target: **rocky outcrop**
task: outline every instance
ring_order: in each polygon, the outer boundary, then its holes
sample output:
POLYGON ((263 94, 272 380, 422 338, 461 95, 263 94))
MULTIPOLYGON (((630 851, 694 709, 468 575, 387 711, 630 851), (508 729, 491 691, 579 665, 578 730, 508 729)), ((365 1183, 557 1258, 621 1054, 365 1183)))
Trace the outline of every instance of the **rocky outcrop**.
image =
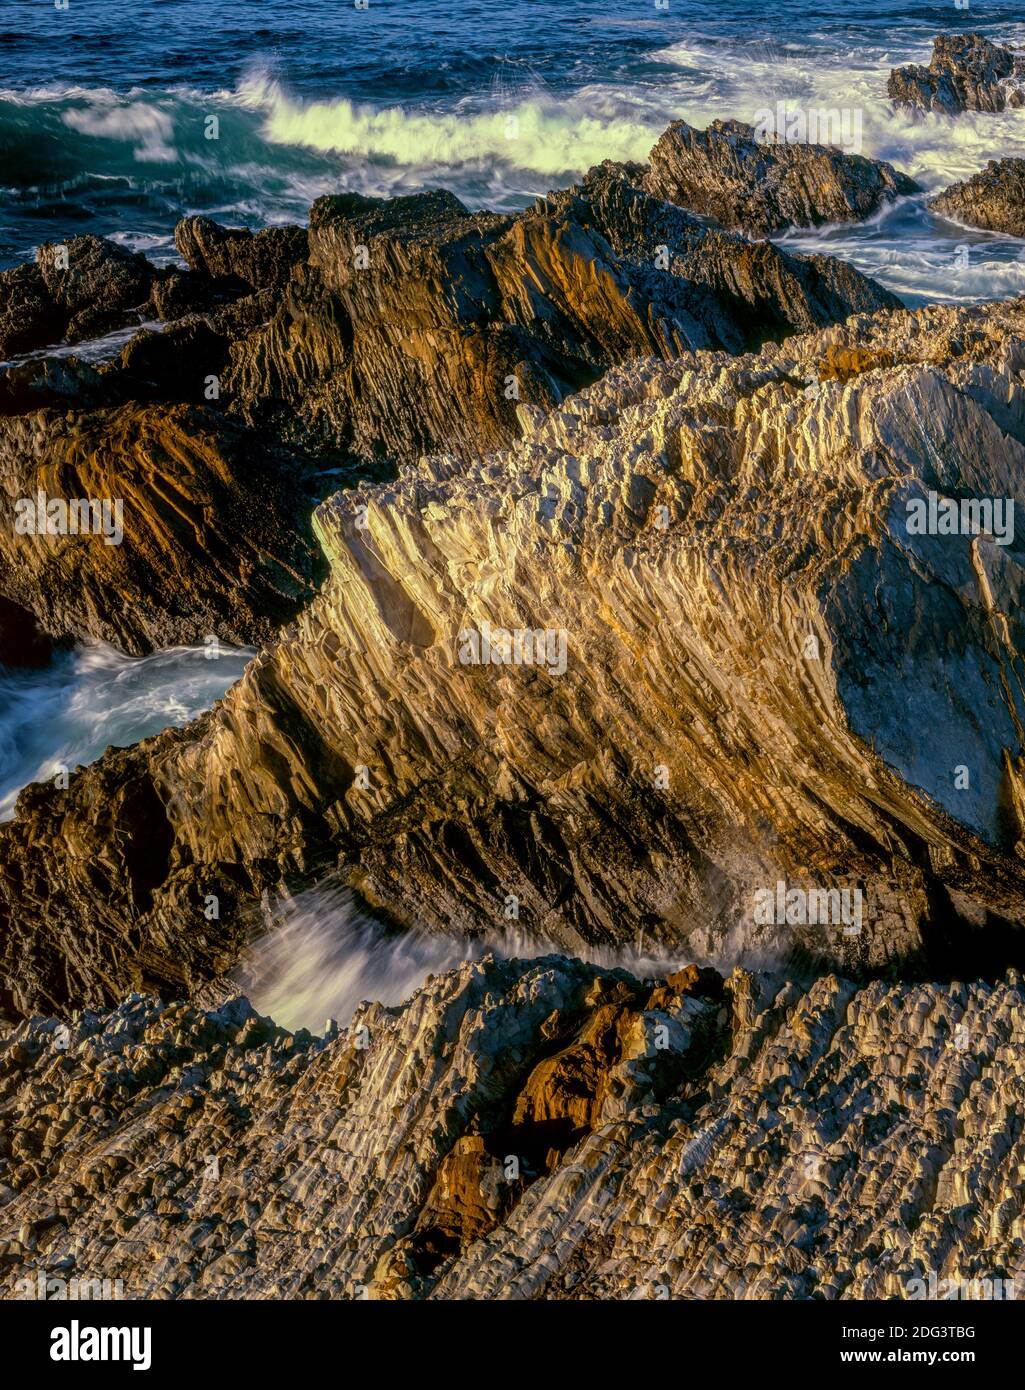
POLYGON ((314 525, 331 569, 319 597, 208 716, 78 772, 67 790, 30 786, 0 836, 0 972, 6 1005, 22 1011, 115 1000, 135 985, 182 993, 227 968, 251 928, 259 898, 333 869, 391 920, 470 937, 504 925, 570 947, 646 938, 700 958, 732 941, 864 970, 992 972, 1020 956, 1025 905, 1020 542, 1013 531, 1025 469, 1025 307, 1015 304, 873 315, 740 357, 705 352, 626 365, 549 415, 522 402, 522 440, 471 471, 460 458, 428 457, 392 484, 360 485, 319 507, 314 525), (929 528, 941 506, 975 526, 929 528))
POLYGON ((709 230, 696 219, 639 189, 620 169, 596 169, 581 186, 551 195, 520 216, 472 215, 450 194, 438 192, 385 201, 352 194, 320 199, 311 210, 308 263, 297 267, 270 322, 235 343, 225 383, 228 410, 303 447, 343 449, 363 460, 413 461, 423 452, 446 448, 470 457, 515 439, 518 403, 547 409, 615 363, 640 355, 673 356, 688 349, 719 348, 734 352, 866 309, 897 304, 893 297, 849 267, 825 257, 801 258, 709 230))
POLYGON ((1020 1040, 1025 994, 1016 972, 994 985, 881 985, 824 977, 807 988, 743 970, 699 989, 653 984, 554 955, 534 961, 485 960, 431 979, 400 1008, 364 1003, 348 1025, 320 1037, 287 1033, 237 999, 209 1011, 134 995, 110 1014, 26 1021, 0 1041, 0 1293, 10 1299, 83 1296, 109 1279, 108 1297, 141 1298, 530 1299, 916 1299, 963 1287, 962 1298, 1013 1297, 1025 1278, 1020 1116, 1025 1090, 1020 1040), (563 1070, 567 1056, 591 1060, 563 1070))
POLYGON ((679 120, 671 124, 652 150, 643 185, 652 194, 712 219, 724 227, 760 237, 788 228, 865 219, 888 200, 917 191, 919 185, 890 165, 826 145, 788 140, 783 132, 778 139, 759 139, 755 128, 735 120, 715 120, 702 132, 679 120))
POLYGON ((911 64, 891 70, 887 94, 898 105, 940 112, 952 115, 968 110, 995 112, 1025 104, 1025 56, 1005 46, 994 43, 978 34, 938 35, 928 66, 911 64))
POLYGON ((960 223, 1025 238, 1025 159, 1010 158, 998 161, 989 161, 986 168, 968 180, 954 185, 929 200, 928 206, 935 211, 960 223))
POLYGON ((0 274, 0 356, 12 357, 64 340, 72 344, 97 337, 141 319, 141 310, 150 293, 154 270, 145 259, 106 239, 89 235, 70 238, 66 243, 43 244, 38 251, 36 266, 24 265, 0 274))
POLYGON ((32 614, 50 638, 99 638, 138 656, 159 647, 200 641, 210 633, 236 645, 265 642, 313 596, 324 569, 307 519, 318 496, 305 463, 283 450, 259 443, 212 410, 182 405, 164 407, 130 405, 75 412, 52 409, 0 420, 0 596, 32 614))
POLYGON ((825 257, 797 258, 704 229, 694 218, 639 191, 620 173, 603 169, 585 184, 520 217, 472 216, 449 194, 383 201, 348 195, 316 204, 309 232, 284 226, 253 234, 194 217, 179 224, 175 240, 190 269, 154 273, 146 262, 96 238, 75 238, 65 248, 41 249, 38 266, 6 273, 11 332, 31 321, 36 342, 109 328, 126 306, 152 293, 152 312, 174 321, 163 332, 141 331, 114 360, 98 366, 46 356, 0 374, 0 489, 10 508, 44 490, 48 498, 120 501, 125 513, 123 545, 79 537, 0 536, 0 594, 29 609, 51 637, 102 637, 137 653, 214 631, 229 641, 261 644, 309 598, 317 566, 308 528, 312 506, 348 476, 384 476, 425 450, 454 449, 467 457, 515 438, 517 406, 549 407, 614 363, 641 354, 672 356, 686 348, 717 347, 732 351, 897 301, 851 268, 825 257), (24 306, 33 295, 56 318, 32 317, 24 306), (320 461, 303 466, 295 451, 313 448, 320 461))
POLYGON ((295 226, 267 228, 254 233, 246 229, 223 228, 208 218, 191 216, 179 223, 175 230, 175 246, 193 274, 216 280, 234 280, 249 293, 259 289, 280 289, 285 285, 295 267, 306 260, 308 250, 306 229, 295 226))

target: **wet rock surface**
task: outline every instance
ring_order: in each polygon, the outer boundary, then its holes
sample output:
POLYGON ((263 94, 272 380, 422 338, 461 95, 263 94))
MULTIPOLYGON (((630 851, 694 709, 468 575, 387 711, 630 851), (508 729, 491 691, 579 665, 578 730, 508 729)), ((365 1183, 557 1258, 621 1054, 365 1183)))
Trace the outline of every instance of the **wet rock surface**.
POLYGON ((789 227, 805 227, 825 223, 864 220, 886 202, 919 190, 916 182, 887 164, 821 144, 756 139, 756 128, 741 122, 716 120, 701 132, 682 121, 673 122, 654 147, 642 183, 650 193, 710 218, 726 228, 762 237, 789 227))
POLYGON ((367 1004, 322 1038, 282 1030, 238 998, 209 1010, 134 995, 110 1013, 27 1020, 0 1037, 0 1290, 5 1298, 37 1297, 48 1279, 120 1281, 123 1298, 616 1299, 911 1298, 918 1280, 1022 1281, 1025 1222, 1019 1181, 1025 991, 1016 972, 993 984, 857 985, 829 975, 807 986, 745 971, 682 989, 552 956, 534 961, 485 960, 431 979, 400 1007, 367 1004), (585 1052, 593 1061, 567 1075, 576 1097, 560 1081, 560 1058, 585 1052))
POLYGON ((930 200, 928 206, 943 215, 963 224, 1025 238, 1025 159, 1013 158, 988 163, 985 169, 966 181, 954 185, 930 200))
POLYGON ((994 112, 1025 104, 1025 55, 1006 46, 994 43, 978 34, 938 35, 928 66, 911 64, 891 70, 887 94, 898 105, 955 115, 968 110, 994 112))
POLYGON ((929 498, 1005 497, 1017 509, 1025 470, 1025 310, 1012 304, 870 315, 745 356, 704 353, 628 364, 551 413, 522 409, 522 440, 471 471, 458 457, 430 456, 392 482, 340 492, 316 511, 315 529, 331 571, 318 597, 207 717, 80 771, 67 789, 27 787, 0 838, 3 1002, 22 1010, 114 1002, 134 986, 183 993, 232 963, 262 896, 333 870, 391 921, 470 937, 506 924, 512 901, 521 931, 569 947, 646 938, 700 957, 739 936, 855 971, 990 972, 1019 957, 1023 914, 1021 541, 989 534, 916 534, 907 518, 929 498), (781 882, 862 896, 859 922, 753 918, 757 896, 781 882), (221 896, 220 921, 203 920, 209 893, 221 896))

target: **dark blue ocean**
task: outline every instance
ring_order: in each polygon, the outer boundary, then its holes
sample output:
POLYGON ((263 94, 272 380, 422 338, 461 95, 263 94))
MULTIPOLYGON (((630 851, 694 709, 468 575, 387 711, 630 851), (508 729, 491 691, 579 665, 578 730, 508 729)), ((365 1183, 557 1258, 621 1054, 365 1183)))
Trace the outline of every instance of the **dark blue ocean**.
MULTIPOLYGON (((863 153, 889 159, 933 190, 974 172, 990 157, 1025 153, 1025 112, 917 120, 890 110, 884 88, 891 65, 927 58, 936 32, 973 28, 996 38, 1025 41, 1025 17, 1019 5, 859 3, 714 3, 710 0, 616 0, 369 0, 367 7, 302 0, 69 0, 65 10, 48 0, 0 0, 0 265, 29 257, 40 242, 86 230, 113 236, 159 260, 173 258, 172 228, 184 213, 202 212, 229 223, 255 226, 303 219, 313 198, 345 187, 381 194, 444 185, 473 205, 509 210, 577 176, 601 158, 643 158, 667 122, 680 116, 699 126, 718 116, 750 117, 777 102, 856 110, 863 115, 863 153)), ((900 204, 868 226, 790 235, 790 244, 844 254, 915 303, 1025 292, 1021 241, 956 228, 926 213, 920 201, 900 204)))

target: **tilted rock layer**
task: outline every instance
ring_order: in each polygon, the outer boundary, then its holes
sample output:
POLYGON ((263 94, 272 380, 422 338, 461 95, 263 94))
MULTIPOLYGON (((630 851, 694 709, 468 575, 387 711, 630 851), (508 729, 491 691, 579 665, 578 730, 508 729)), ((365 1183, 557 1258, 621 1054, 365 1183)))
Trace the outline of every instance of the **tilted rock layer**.
POLYGON ((556 956, 530 961, 484 960, 430 980, 400 1008, 365 1003, 342 1032, 288 1035, 238 999, 210 1012, 135 995, 110 1014, 26 1021, 0 1039, 0 1295, 30 1299, 105 1280, 124 1298, 614 1299, 911 1298, 947 1280, 1013 1297, 1025 1279, 1022 1108, 1025 1103, 1025 991, 1016 972, 994 985, 868 985, 825 976, 806 989, 763 975, 686 971, 657 986, 556 956))
POLYGON ((918 184, 888 164, 804 140, 789 143, 783 130, 775 140, 756 138, 755 128, 733 120, 713 122, 702 132, 681 121, 673 122, 654 147, 642 185, 655 195, 712 218, 724 226, 760 237, 793 225, 799 227, 864 219, 892 198, 917 191, 918 184))
POLYGON ((619 171, 605 169, 518 217, 471 216, 453 196, 440 192, 386 201, 350 195, 320 200, 312 210, 310 231, 286 227, 251 233, 192 217, 179 224, 175 240, 190 269, 159 271, 94 237, 40 250, 40 264, 0 275, 0 345, 36 346, 81 329, 81 315, 99 315, 98 332, 124 320, 123 305, 151 295, 151 312, 174 322, 162 332, 142 331, 101 367, 47 356, 0 374, 0 512, 0 596, 29 610, 50 637, 111 639, 134 653, 215 632, 226 640, 262 644, 304 604, 318 572, 308 530, 311 507, 349 475, 380 477, 426 450, 458 450, 467 458, 515 439, 517 402, 550 407, 621 360, 706 347, 735 351, 897 301, 854 269, 827 257, 799 257, 708 229, 689 214, 641 191, 619 171), (90 537, 16 534, 14 506, 43 490, 49 499, 119 499, 124 511, 124 542, 116 548, 90 537))
POLYGON ((334 870, 393 921, 471 936, 507 924, 568 946, 652 939, 699 955, 733 936, 784 944, 848 969, 992 970, 1019 956, 1025 907, 1020 526, 1013 538, 1025 469, 1025 307, 1015 304, 871 315, 740 358, 704 353, 626 365, 549 415, 522 402, 523 440, 470 473, 456 458, 429 457, 390 484, 342 492, 317 510, 315 525, 331 569, 320 596, 213 711, 192 725, 99 760, 63 790, 30 786, 0 836, 1 1004, 20 1010, 114 1001, 138 984, 178 994, 223 971, 239 953, 260 896, 334 870), (919 534, 908 519, 945 499, 954 507, 988 497, 1012 508, 987 534, 919 534), (780 884, 861 895, 858 920, 764 913, 766 892, 780 884))

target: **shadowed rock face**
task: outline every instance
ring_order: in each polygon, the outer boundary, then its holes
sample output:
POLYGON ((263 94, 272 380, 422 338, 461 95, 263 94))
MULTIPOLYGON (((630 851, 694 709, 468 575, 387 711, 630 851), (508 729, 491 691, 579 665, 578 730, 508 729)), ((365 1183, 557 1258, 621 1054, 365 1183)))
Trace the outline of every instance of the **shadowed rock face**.
MULTIPOLYGON (((140 311, 149 296, 154 272, 145 258, 105 239, 82 235, 62 244, 45 244, 39 248, 36 266, 24 265, 0 274, 0 356, 16 356, 64 339, 71 344, 98 337, 133 321, 132 311, 140 311)), ((142 312, 135 312, 134 322, 140 320, 142 312)))
POLYGON ((891 70, 887 93, 896 104, 954 115, 967 110, 995 112, 1025 104, 1025 56, 990 41, 978 34, 938 35, 928 67, 912 64, 891 70))
POLYGON ((918 191, 917 183, 888 164, 819 144, 756 141, 754 128, 738 121, 716 121, 700 132, 683 121, 673 122, 653 148, 642 185, 651 193, 716 221, 724 227, 763 237, 791 226, 798 227, 863 219, 897 196, 918 191))
POLYGON ((32 503, 33 533, 17 534, 9 521, 0 529, 0 595, 32 612, 50 637, 104 639, 137 656, 158 647, 198 641, 211 632, 235 644, 270 640, 276 629, 313 596, 324 570, 307 521, 316 501, 304 463, 283 451, 263 446, 209 410, 181 405, 162 408, 127 405, 67 417, 54 411, 0 420, 0 502, 7 517, 16 517, 18 504, 32 503), (96 502, 88 511, 90 533, 82 534, 82 515, 75 516, 78 534, 46 534, 46 511, 54 498, 96 502))
POLYGON ((1025 159, 1010 158, 998 161, 989 161, 986 168, 968 180, 954 185, 930 200, 928 206, 933 210, 964 224, 1025 238, 1025 159))
POLYGON ((908 519, 942 499, 1008 499, 1018 507, 1025 470, 1025 309, 1014 304, 867 316, 739 358, 706 353, 628 364, 550 414, 523 408, 523 440, 471 471, 453 457, 428 457, 392 483, 340 493, 318 509, 314 525, 331 570, 319 597, 208 716, 80 771, 67 791, 30 786, 0 836, 0 919, 6 1003, 21 1010, 114 1000, 139 982, 179 992, 223 971, 237 953, 261 893, 334 869, 392 920, 468 935, 507 925, 512 902, 522 931, 572 946, 647 938, 697 955, 732 938, 790 948, 854 969, 990 969, 1019 954, 1023 899, 1021 545, 990 521, 990 534, 918 534, 908 519), (778 884, 863 895, 860 920, 759 916, 778 884), (209 893, 221 898, 220 919, 203 918, 209 893))
POLYGON ((210 1011, 133 996, 111 1014, 26 1021, 0 1041, 0 1292, 10 1298, 37 1296, 39 1278, 122 1280, 122 1297, 451 1299, 876 1298, 942 1297, 946 1279, 1010 1298, 1003 1281, 1022 1287, 1025 1222, 1018 1178, 1025 995, 1017 971, 995 985, 868 985, 826 976, 809 988, 737 970, 726 980, 651 984, 552 955, 536 961, 485 960, 431 979, 402 1007, 363 1004, 342 1032, 291 1035, 255 1014, 243 998, 210 1011))

